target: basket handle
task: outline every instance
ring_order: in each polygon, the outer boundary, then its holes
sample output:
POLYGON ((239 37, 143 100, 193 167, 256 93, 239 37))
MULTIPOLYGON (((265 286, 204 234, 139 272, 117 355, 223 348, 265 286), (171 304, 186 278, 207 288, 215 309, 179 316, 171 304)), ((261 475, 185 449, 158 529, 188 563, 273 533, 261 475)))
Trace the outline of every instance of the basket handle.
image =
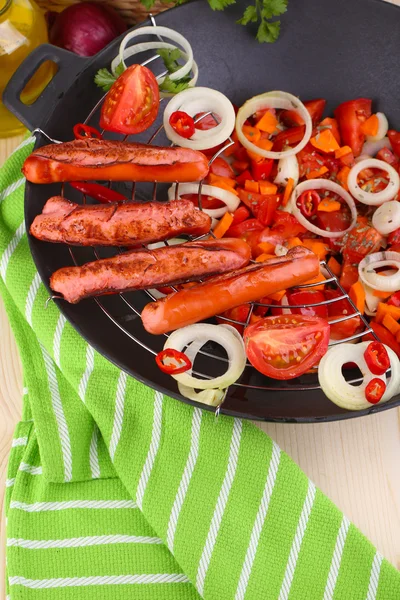
POLYGON ((13 74, 3 93, 2 99, 5 106, 30 130, 39 127, 43 127, 51 116, 55 98, 60 97, 69 87, 71 83, 88 64, 88 60, 61 48, 48 44, 42 44, 33 50, 25 59, 13 74), (40 66, 45 60, 52 60, 57 66, 58 70, 36 100, 32 105, 24 104, 20 99, 21 92, 40 66))

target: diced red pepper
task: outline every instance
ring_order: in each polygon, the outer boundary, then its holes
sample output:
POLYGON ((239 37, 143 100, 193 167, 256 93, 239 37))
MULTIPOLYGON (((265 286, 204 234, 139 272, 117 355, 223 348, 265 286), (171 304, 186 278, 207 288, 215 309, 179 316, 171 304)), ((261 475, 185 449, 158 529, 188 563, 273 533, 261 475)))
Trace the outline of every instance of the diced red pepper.
POLYGON ((225 160, 221 157, 217 157, 210 165, 210 173, 211 173, 217 176, 225 177, 233 179, 235 178, 235 174, 230 164, 225 160))
POLYGON ((360 156, 365 137, 361 127, 364 122, 371 116, 371 110, 372 100, 364 98, 360 98, 345 102, 339 105, 334 112, 336 118, 338 122, 342 143, 342 145, 347 145, 351 147, 355 157, 360 156))
MULTIPOLYGON (((316 100, 305 101, 304 104, 311 117, 313 125, 318 124, 322 117, 325 107, 326 103, 326 99, 314 99, 316 100)), ((304 121, 298 112, 293 110, 285 110, 281 112, 280 117, 281 122, 288 127, 291 127, 304 125, 304 121)))
POLYGON ((295 146, 303 139, 305 131, 305 126, 299 126, 287 129, 279 133, 274 139, 273 151, 282 151, 285 147, 290 146, 295 146))
POLYGON ((268 195, 270 196, 265 196, 257 210, 257 219, 266 227, 272 224, 276 210, 279 204, 280 196, 278 195, 268 195))
POLYGON ((236 181, 237 181, 239 185, 243 187, 245 183, 245 181, 254 179, 253 178, 252 175, 249 170, 246 169, 246 170, 242 172, 239 176, 236 177, 236 181))
POLYGON ((399 132, 395 130, 389 130, 387 135, 388 135, 392 148, 395 154, 400 158, 400 132, 399 132))
POLYGON ((358 274, 358 266, 352 263, 345 260, 343 263, 341 276, 340 277, 340 283, 343 288, 348 292, 353 284, 357 282, 359 277, 358 274))
MULTIPOLYGON (((308 289, 310 290, 288 291, 287 294, 288 301, 290 305, 307 305, 320 303, 326 300, 324 293, 323 291, 308 289)), ((301 314, 305 316, 315 316, 324 318, 328 318, 328 310, 327 305, 322 305, 320 306, 309 306, 302 308, 291 309, 291 312, 297 314, 301 314)))
POLYGON ((242 237, 245 233, 250 232, 257 231, 261 231, 265 228, 263 226, 257 219, 253 218, 254 219, 248 219, 240 223, 231 226, 227 232, 225 237, 242 237))
POLYGON ((263 161, 257 162, 253 160, 251 162, 251 167, 252 179, 258 181, 268 179, 271 173, 274 162, 273 159, 264 159, 263 161))
MULTIPOLYGON (((378 337, 379 341, 391 348, 397 355, 400 359, 400 345, 392 333, 382 325, 375 321, 371 321, 370 326, 378 337)), ((366 335, 363 340, 369 340, 376 341, 374 337, 370 334, 366 335)))
POLYGON ((393 153, 389 148, 383 148, 376 153, 376 158, 383 161, 392 166, 397 166, 399 163, 399 159, 393 153))
POLYGON ((233 220, 232 225, 235 225, 244 221, 250 217, 250 212, 247 207, 242 205, 243 206, 239 206, 233 214, 233 220))
POLYGON ((397 307, 400 307, 400 291, 395 293, 388 299, 387 304, 397 307))
POLYGON ((376 229, 368 225, 368 219, 363 216, 358 216, 356 226, 345 236, 344 242, 343 253, 344 260, 353 264, 357 264, 368 254, 378 251, 382 245, 383 237, 376 229))

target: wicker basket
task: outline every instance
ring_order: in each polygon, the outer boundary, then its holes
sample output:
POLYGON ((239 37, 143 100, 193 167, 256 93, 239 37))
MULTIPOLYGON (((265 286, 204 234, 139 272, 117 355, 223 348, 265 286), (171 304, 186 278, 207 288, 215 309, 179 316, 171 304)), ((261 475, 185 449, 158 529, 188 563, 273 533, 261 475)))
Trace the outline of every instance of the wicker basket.
MULTIPOLYGON (((102 3, 107 4, 117 10, 127 23, 129 25, 139 23, 147 18, 150 12, 155 15, 173 6, 173 3, 162 2, 157 0, 150 11, 142 4, 140 0, 93 0, 102 3)), ((49 10, 59 12, 68 6, 79 2, 81 0, 35 0, 38 5, 45 11, 49 10)))

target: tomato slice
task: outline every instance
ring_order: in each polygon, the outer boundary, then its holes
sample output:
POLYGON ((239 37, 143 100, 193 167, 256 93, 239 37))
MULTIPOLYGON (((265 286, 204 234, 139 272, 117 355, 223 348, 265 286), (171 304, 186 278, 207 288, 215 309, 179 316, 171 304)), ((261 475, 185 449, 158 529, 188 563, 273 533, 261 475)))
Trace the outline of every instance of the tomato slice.
MULTIPOLYGON (((322 303, 326 300, 324 292, 318 290, 306 289, 305 290, 289 291, 287 294, 288 301, 290 305, 306 305, 322 303)), ((302 308, 290 309, 292 313, 299 314, 306 316, 326 318, 328 317, 328 310, 326 304, 318 306, 309 306, 302 308)))
POLYGON ((365 139, 365 135, 362 131, 362 125, 371 115, 371 108, 372 100, 364 98, 347 101, 339 105, 334 112, 335 117, 338 122, 342 143, 342 145, 346 145, 351 147, 355 157, 360 156, 365 139))
MULTIPOLYGON (((201 196, 202 208, 205 209, 215 209, 223 207, 224 203, 218 199, 213 197, 202 194, 201 196)), ((199 206, 199 197, 197 193, 195 194, 183 194, 180 198, 186 199, 192 202, 195 206, 199 206)))
POLYGON ((100 126, 104 129, 125 134, 134 134, 143 132, 150 127, 157 117, 159 105, 159 89, 157 81, 153 73, 147 68, 140 65, 132 65, 126 69, 111 87, 102 106, 100 121, 100 126))
POLYGON ((315 317, 308 317, 301 315, 283 315, 275 317, 267 317, 246 328, 244 332, 244 339, 247 357, 254 367, 266 376, 276 379, 285 380, 300 376, 315 365, 326 352, 328 347, 330 326, 326 320, 315 317))
MULTIPOLYGON (((316 100, 305 101, 304 104, 311 117, 313 126, 317 125, 321 119, 325 108, 326 103, 326 99, 314 99, 316 100)), ((299 126, 304 125, 304 120, 297 111, 287 110, 283 110, 280 115, 280 120, 288 127, 299 126)))
MULTIPOLYGON (((330 335, 331 339, 338 340, 345 339, 355 334, 360 328, 362 324, 361 320, 359 316, 356 316, 338 323, 331 324, 330 329, 330 335)), ((328 320, 334 320, 345 315, 350 315, 354 313, 354 309, 346 298, 341 300, 338 300, 327 305, 328 315, 328 320)), ((340 290, 327 288, 324 293, 327 300, 331 300, 342 297, 343 295, 340 290)))
POLYGON ((233 179, 235 178, 235 174, 230 164, 226 160, 221 157, 217 157, 210 165, 210 173, 211 173, 217 176, 225 177, 233 179))

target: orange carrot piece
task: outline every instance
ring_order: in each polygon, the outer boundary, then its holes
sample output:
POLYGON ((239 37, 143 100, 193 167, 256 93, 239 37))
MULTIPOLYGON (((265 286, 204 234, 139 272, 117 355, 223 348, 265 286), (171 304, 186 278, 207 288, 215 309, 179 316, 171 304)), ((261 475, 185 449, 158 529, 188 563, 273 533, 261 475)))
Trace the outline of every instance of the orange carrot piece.
POLYGON ((400 308, 395 306, 386 304, 382 302, 379 302, 377 309, 376 315, 375 320, 376 318, 377 323, 382 323, 385 315, 389 314, 391 316, 397 321, 400 319, 400 308))
POLYGON ((311 171, 306 175, 307 179, 313 179, 321 177, 321 176, 329 171, 327 167, 323 166, 320 169, 311 171))
POLYGON ((275 245, 269 242, 263 242, 257 245, 257 249, 258 249, 263 253, 269 254, 273 254, 275 247, 275 245))
POLYGON ((349 166, 344 166, 337 174, 337 179, 342 187, 348 192, 348 188, 347 181, 350 170, 349 166))
POLYGON ((326 198, 322 199, 318 206, 317 210, 323 212, 333 212, 337 211, 341 209, 341 203, 328 197, 324 197, 326 198))
POLYGON ((382 324, 385 327, 395 336, 397 336, 400 332, 400 326, 398 322, 390 315, 386 314, 383 319, 382 324))
POLYGON ((262 180, 258 182, 259 186, 259 190, 261 194, 268 195, 274 195, 276 194, 278 189, 277 185, 271 182, 264 180, 262 180))
POLYGON ((391 296, 392 294, 392 292, 385 292, 376 290, 372 290, 372 295, 378 298, 385 300, 391 296))
POLYGON ((276 129, 278 124, 278 120, 276 118, 274 114, 272 114, 268 109, 256 124, 256 128, 260 130, 272 134, 276 129))
POLYGON ((319 132, 316 136, 311 138, 310 141, 313 146, 319 150, 325 153, 332 153, 339 149, 339 145, 330 129, 324 129, 323 131, 319 132))
MULTIPOLYGON (((268 296, 268 299, 275 301, 280 302, 280 301, 286 293, 286 290, 282 290, 277 292, 276 292, 268 296)), ((266 303, 268 303, 267 301, 266 303)))
MULTIPOLYGON (((273 145, 273 142, 267 139, 260 139, 260 140, 255 143, 253 140, 249 140, 256 144, 255 145, 260 148, 268 151, 272 149, 273 145)), ((265 160, 265 157, 258 154, 247 149, 247 153, 251 160, 253 160, 256 162, 261 162, 265 160)))
POLYGON ((308 289, 315 290, 324 290, 324 284, 321 282, 325 282, 326 279, 323 274, 320 273, 320 274, 313 278, 303 283, 306 284, 308 284, 307 285, 312 283, 317 284, 321 283, 321 285, 315 285, 308 289))
POLYGON ((259 184, 257 181, 251 180, 245 180, 244 189, 247 191, 252 192, 259 193, 260 189, 259 188, 259 184))
POLYGON ((221 219, 217 224, 213 231, 214 234, 216 238, 222 238, 232 224, 233 220, 233 216, 230 212, 226 212, 221 219))
POLYGON ((320 122, 318 128, 320 131, 324 129, 329 129, 332 133, 334 137, 339 145, 340 147, 341 141, 338 123, 336 119, 328 117, 325 118, 325 119, 320 122))
POLYGON ((340 263, 332 256, 327 263, 327 265, 332 272, 336 277, 340 277, 341 271, 342 268, 340 263))
POLYGON ((285 244, 288 249, 290 249, 297 246, 303 246, 303 242, 297 237, 290 237, 286 242, 286 244, 285 244))
POLYGON ((207 177, 208 182, 212 185, 212 184, 219 183, 223 183, 228 186, 234 188, 238 185, 236 179, 231 178, 219 175, 216 175, 212 173, 210 173, 207 177))
POLYGON ((282 206, 285 207, 288 203, 294 188, 294 182, 293 178, 288 178, 288 180, 283 197, 282 202, 282 206))
POLYGON ((259 141, 261 137, 261 133, 260 130, 255 127, 250 126, 248 125, 244 125, 242 129, 242 131, 246 138, 251 142, 255 144, 259 141))
POLYGON ((379 120, 376 114, 372 114, 363 124, 362 122, 361 128, 362 132, 366 135, 373 136, 377 135, 379 127, 379 120))
POLYGON ((356 306, 358 311, 363 314, 365 310, 365 290, 361 282, 357 280, 357 282, 353 284, 350 288, 349 293, 350 298, 356 306))
POLYGON ((264 317, 258 316, 260 315, 251 314, 249 323, 252 324, 257 322, 261 320, 264 317))
POLYGON ((339 159, 340 158, 349 154, 353 151, 352 150, 349 146, 342 146, 344 147, 340 147, 336 150, 335 151, 335 158, 339 159))
POLYGON ((316 254, 320 260, 325 260, 328 249, 328 246, 322 242, 317 240, 311 239, 305 238, 307 239, 303 239, 303 245, 310 250, 316 254))

